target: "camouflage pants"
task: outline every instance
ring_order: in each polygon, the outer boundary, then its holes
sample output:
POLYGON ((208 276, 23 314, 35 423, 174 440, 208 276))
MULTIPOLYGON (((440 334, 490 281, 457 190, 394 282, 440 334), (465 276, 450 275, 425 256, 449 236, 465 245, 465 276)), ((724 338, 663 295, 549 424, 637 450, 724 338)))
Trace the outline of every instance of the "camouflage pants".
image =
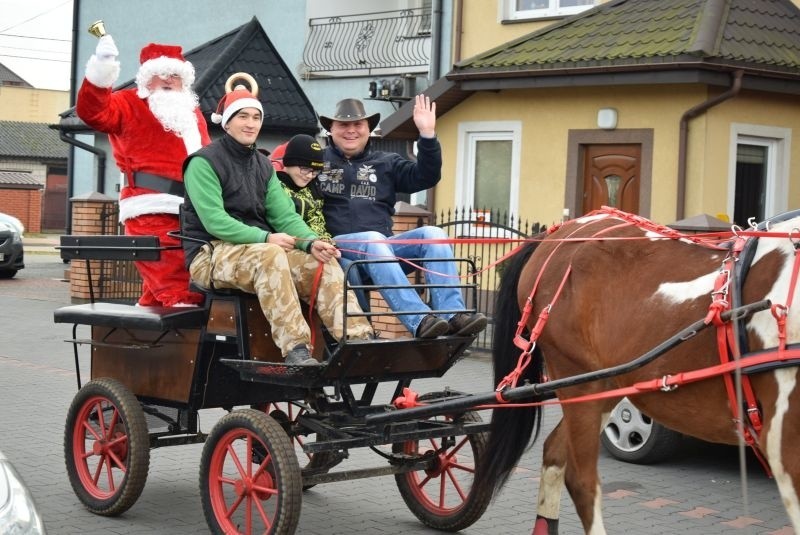
MULTIPOLYGON (((232 288, 256 294, 263 312, 272 330, 273 339, 284 355, 299 344, 310 345, 310 330, 301 310, 299 299, 309 303, 319 263, 312 255, 295 249, 287 252, 277 245, 267 243, 245 244, 233 244, 221 241, 212 241, 212 252, 207 245, 198 252, 190 267, 191 279, 206 287, 212 284, 218 288, 232 288)), ((315 302, 317 312, 330 333, 337 339, 342 339, 344 322, 343 313, 343 271, 337 262, 324 263, 315 302)), ((365 317, 348 318, 348 337, 356 339, 367 339, 374 330, 365 317)), ((347 311, 362 312, 353 293, 348 291, 347 311)))

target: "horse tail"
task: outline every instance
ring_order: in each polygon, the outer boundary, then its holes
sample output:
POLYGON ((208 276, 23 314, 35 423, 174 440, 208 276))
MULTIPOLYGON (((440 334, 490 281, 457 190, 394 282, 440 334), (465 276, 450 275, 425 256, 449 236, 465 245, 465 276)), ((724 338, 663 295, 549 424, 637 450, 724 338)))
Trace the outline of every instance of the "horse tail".
MULTIPOLYGON (((498 491, 505 483, 524 452, 537 438, 541 422, 541 412, 539 406, 531 408, 497 408, 493 410, 486 453, 479 461, 474 484, 480 488, 493 488, 498 491)), ((513 343, 521 313, 517 304, 517 292, 521 273, 539 242, 537 241, 527 243, 520 252, 506 262, 496 297, 493 342, 494 381, 495 386, 516 367, 520 351, 513 343)), ((528 379, 533 384, 542 382, 543 372, 541 356, 537 349, 524 373, 520 378, 520 383, 528 379)))

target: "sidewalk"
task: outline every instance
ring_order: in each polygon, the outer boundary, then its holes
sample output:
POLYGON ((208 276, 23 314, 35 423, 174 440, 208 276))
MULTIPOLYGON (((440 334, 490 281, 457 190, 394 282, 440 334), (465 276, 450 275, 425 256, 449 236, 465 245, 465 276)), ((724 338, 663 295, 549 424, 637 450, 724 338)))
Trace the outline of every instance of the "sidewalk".
POLYGON ((23 246, 24 254, 58 254, 58 250, 54 248, 60 244, 60 234, 36 234, 34 235, 23 235, 23 246))

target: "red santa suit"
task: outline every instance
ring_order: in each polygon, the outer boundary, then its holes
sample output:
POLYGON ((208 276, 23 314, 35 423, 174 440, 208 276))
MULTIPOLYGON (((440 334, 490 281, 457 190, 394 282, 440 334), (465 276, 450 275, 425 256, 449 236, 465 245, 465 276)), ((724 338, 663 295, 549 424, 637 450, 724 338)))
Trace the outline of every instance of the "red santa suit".
POLYGON ((196 119, 179 131, 168 130, 150 109, 147 99, 150 94, 146 86, 154 74, 166 78, 171 75, 179 75, 184 88, 189 88, 194 80, 194 68, 183 58, 180 47, 151 44, 142 49, 140 57, 141 66, 137 75, 137 88, 112 92, 111 87, 119 74, 119 66, 114 55, 110 60, 97 54, 87 64, 86 75, 78 94, 76 110, 79 117, 95 130, 108 134, 113 153, 118 167, 125 176, 125 184, 120 193, 120 218, 128 235, 157 235, 162 246, 178 246, 174 249, 162 251, 160 260, 135 262, 143 281, 143 289, 139 304, 168 306, 202 303, 202 295, 189 291, 189 275, 184 265, 183 253, 180 242, 166 234, 179 228, 178 210, 183 201, 182 164, 187 155, 210 143, 206 122, 198 108, 193 111, 196 119))

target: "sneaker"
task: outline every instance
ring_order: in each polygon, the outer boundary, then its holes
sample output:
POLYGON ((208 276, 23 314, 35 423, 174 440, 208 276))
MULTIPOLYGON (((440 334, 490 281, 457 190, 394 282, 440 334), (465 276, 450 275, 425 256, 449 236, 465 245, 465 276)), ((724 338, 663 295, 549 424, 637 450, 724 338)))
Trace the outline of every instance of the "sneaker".
POLYGON ((445 334, 448 330, 448 321, 431 314, 428 314, 423 318, 418 327, 415 334, 417 338, 434 338, 445 334))
POLYGON ((298 366, 315 366, 322 364, 312 357, 307 345, 301 344, 296 346, 285 356, 284 361, 285 365, 298 366))
POLYGON ((481 313, 468 313, 462 312, 454 315, 448 322, 449 328, 448 334, 460 336, 468 336, 478 334, 486 328, 488 322, 486 316, 481 313))

